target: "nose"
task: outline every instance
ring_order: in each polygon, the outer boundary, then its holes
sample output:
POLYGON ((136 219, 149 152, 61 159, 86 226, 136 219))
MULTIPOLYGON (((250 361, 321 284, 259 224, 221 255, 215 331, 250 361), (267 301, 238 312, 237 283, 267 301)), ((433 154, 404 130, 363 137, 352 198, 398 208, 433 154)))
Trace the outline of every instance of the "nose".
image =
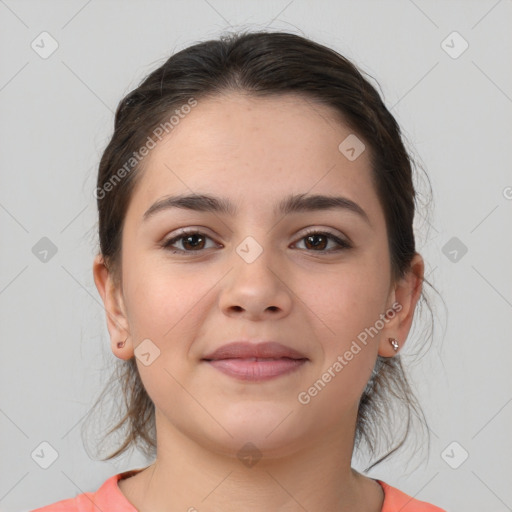
POLYGON ((277 319, 288 315, 293 305, 293 291, 289 286, 286 272, 284 268, 270 261, 270 250, 264 250, 254 261, 246 260, 238 254, 234 254, 233 267, 226 277, 219 301, 221 310, 228 316, 241 316, 251 320, 277 319))

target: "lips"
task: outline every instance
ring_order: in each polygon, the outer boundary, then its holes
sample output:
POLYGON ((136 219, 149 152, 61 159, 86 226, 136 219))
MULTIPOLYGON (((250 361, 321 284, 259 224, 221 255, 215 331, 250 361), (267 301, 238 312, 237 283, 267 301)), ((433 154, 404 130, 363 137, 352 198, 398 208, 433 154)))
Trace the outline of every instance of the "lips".
POLYGON ((280 359, 284 358, 297 360, 308 359, 305 355, 294 349, 273 341, 263 342, 255 344, 241 341, 237 341, 224 345, 203 357, 203 359, 209 361, 213 360, 234 359, 257 360, 261 359, 265 360, 280 359))
POLYGON ((303 366, 309 360, 306 356, 295 349, 271 341, 254 344, 240 341, 227 344, 217 349, 203 358, 206 363, 215 369, 231 377, 245 382, 252 381, 260 382, 291 374, 303 366))

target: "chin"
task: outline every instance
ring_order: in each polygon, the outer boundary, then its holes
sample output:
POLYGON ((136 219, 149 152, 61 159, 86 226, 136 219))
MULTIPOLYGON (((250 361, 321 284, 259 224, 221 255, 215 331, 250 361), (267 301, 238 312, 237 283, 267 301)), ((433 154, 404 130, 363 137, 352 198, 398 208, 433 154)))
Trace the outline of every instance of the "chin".
POLYGON ((217 414, 216 419, 232 437, 227 434, 221 436, 214 441, 220 446, 218 451, 236 453, 244 447, 250 451, 252 446, 267 457, 275 457, 284 456, 298 449, 308 437, 307 424, 301 420, 292 406, 287 407, 282 404, 259 403, 233 405, 226 410, 224 414, 217 414))

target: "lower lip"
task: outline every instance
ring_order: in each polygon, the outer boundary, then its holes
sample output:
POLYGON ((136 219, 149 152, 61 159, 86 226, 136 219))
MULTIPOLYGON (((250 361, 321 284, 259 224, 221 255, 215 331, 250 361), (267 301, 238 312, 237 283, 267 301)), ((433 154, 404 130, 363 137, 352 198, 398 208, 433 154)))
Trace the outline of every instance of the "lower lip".
POLYGON ((235 359, 226 359, 205 361, 218 370, 226 374, 241 380, 248 381, 259 381, 271 379, 280 376, 291 373, 301 367, 307 360, 305 359, 298 359, 298 360, 286 358, 271 360, 256 361, 247 359, 235 359))

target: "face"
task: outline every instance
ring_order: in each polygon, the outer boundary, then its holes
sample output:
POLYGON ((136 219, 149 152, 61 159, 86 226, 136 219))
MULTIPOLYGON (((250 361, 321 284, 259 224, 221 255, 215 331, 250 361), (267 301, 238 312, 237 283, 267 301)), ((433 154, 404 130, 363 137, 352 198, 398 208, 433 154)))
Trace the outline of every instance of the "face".
MULTIPOLYGON (((402 311, 381 321, 399 295, 391 277, 385 218, 371 178, 368 148, 356 160, 348 159, 338 146, 352 133, 326 107, 303 101, 292 95, 260 99, 235 94, 201 101, 144 160, 144 171, 129 204, 122 235, 122 289, 116 291, 116 301, 106 303, 117 324, 109 322, 113 345, 129 336, 129 348, 112 350, 120 358, 136 356, 141 379, 156 408, 159 440, 165 431, 177 431, 219 452, 234 453, 249 440, 265 453, 285 454, 317 438, 337 437, 353 428, 360 396, 370 376, 378 354, 389 356, 395 354, 384 339, 388 335, 405 339, 410 324, 403 320, 410 310, 405 303, 418 295, 405 292, 402 311), (202 358, 226 343, 241 340, 253 342, 275 341, 300 352, 305 360, 290 371, 264 380, 246 380, 227 374, 202 358), (232 211, 170 207, 146 211, 163 198, 191 194, 211 196, 231 204, 232 211), (357 206, 318 208, 319 202, 303 209, 278 210, 293 195, 343 197, 357 206)), ((96 283, 102 281, 96 268, 96 283)))

